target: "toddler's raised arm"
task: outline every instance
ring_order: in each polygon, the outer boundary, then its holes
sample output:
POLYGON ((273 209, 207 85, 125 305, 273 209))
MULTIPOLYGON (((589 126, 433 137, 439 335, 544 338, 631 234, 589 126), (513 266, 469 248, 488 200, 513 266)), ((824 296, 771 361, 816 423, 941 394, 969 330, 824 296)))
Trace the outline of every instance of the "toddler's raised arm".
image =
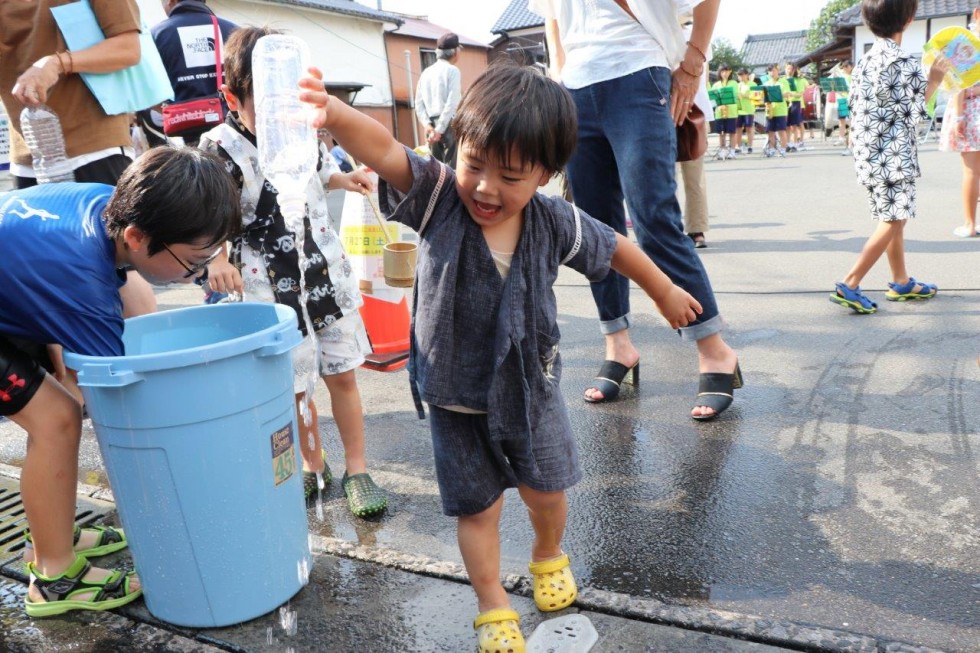
POLYGON ((323 85, 321 72, 315 68, 309 68, 309 75, 300 81, 300 100, 316 108, 313 127, 327 129, 342 148, 356 159, 374 170, 393 187, 398 191, 407 192, 411 189, 413 177, 409 161, 402 145, 379 123, 328 94, 323 85))

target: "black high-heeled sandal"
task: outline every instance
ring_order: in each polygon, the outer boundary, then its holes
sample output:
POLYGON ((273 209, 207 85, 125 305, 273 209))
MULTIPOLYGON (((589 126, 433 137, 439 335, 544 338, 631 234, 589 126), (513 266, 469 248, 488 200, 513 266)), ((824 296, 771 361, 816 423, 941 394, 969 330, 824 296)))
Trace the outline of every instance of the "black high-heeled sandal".
POLYGON ((700 421, 710 421, 721 415, 733 402, 733 391, 743 387, 743 378, 737 361, 735 370, 732 374, 720 373, 704 373, 700 374, 698 393, 694 407, 705 407, 712 408, 714 412, 708 415, 692 415, 693 419, 700 421))
POLYGON ((639 360, 631 368, 612 360, 605 360, 595 378, 596 382, 590 389, 595 389, 602 393, 603 397, 598 399, 582 396, 587 403, 602 403, 617 400, 623 382, 630 383, 636 389, 639 384, 639 360), (626 379, 628 373, 631 379, 626 379))

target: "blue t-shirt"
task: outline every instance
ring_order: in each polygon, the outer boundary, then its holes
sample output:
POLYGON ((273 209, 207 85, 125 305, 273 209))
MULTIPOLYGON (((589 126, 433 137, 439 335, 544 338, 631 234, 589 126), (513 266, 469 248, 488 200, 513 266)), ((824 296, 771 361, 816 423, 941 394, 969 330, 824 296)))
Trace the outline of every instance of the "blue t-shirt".
POLYGON ((102 215, 114 187, 101 184, 56 183, 0 194, 0 259, 3 263, 3 279, 0 283, 0 333, 43 344, 62 344, 66 350, 84 355, 111 356, 124 354, 122 341, 123 323, 121 301, 117 290, 125 281, 125 274, 115 269, 115 244, 106 233, 102 215))

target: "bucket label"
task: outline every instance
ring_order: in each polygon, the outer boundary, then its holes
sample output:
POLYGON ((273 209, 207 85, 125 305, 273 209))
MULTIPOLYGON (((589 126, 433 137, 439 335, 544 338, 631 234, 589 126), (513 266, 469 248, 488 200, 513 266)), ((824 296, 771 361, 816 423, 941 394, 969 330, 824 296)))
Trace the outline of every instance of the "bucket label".
POLYGON ((292 425, 292 421, 284 427, 274 432, 271 437, 272 455, 274 478, 276 487, 288 479, 296 472, 296 461, 292 425))

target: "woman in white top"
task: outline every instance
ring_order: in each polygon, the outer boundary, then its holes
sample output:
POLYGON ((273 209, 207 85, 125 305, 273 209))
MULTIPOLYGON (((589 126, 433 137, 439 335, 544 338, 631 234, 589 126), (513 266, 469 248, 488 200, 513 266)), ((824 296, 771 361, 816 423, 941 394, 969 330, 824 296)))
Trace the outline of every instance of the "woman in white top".
MULTIPOLYGON (((676 126, 682 122, 695 97, 721 0, 530 0, 529 8, 544 17, 553 77, 560 79, 575 100, 579 120, 578 144, 567 171, 576 205, 626 235, 625 199, 638 243, 675 283, 691 293, 705 309, 697 321, 679 331, 684 339, 697 341, 700 375, 699 394, 690 415, 697 420, 713 420, 732 404, 733 392, 742 382, 736 354, 721 338, 722 323, 708 277, 684 229, 675 193, 676 126), (693 16, 692 32, 686 41, 680 23, 686 16, 693 16)), ((603 282, 591 284, 606 342, 606 359, 593 386, 585 391, 585 401, 593 403, 615 400, 628 373, 637 384, 640 354, 629 337, 630 317, 628 280, 612 272, 603 282)))

